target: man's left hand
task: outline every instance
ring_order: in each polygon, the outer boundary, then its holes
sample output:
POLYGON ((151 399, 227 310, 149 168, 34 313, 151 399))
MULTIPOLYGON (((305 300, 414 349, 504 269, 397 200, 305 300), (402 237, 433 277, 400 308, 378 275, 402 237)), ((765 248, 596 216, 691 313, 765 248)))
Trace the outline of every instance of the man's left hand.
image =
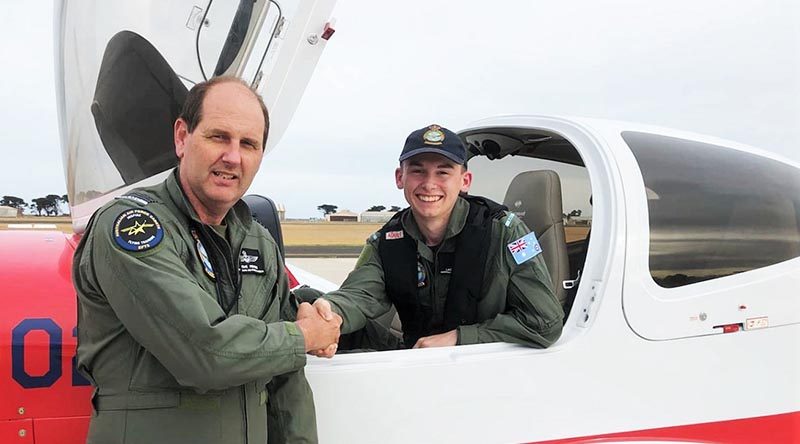
POLYGON ((423 337, 419 339, 413 347, 414 348, 422 348, 439 347, 452 346, 456 345, 458 337, 456 328, 445 333, 423 337))
POLYGON ((333 312, 330 302, 321 297, 317 298, 313 304, 313 306, 322 317, 327 321, 334 319, 334 316, 338 316, 333 312))

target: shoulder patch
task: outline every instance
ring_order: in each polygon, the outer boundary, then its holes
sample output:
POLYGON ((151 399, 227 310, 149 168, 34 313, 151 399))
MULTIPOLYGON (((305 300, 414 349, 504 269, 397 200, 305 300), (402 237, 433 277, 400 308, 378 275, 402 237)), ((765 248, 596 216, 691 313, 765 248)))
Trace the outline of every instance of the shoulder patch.
POLYGON ((162 240, 164 236, 164 231, 160 222, 152 212, 143 209, 135 208, 123 211, 115 220, 113 226, 113 234, 116 244, 126 251, 137 252, 148 250, 158 245, 162 240))
POLYGON ((524 236, 508 244, 507 246, 517 264, 521 264, 539 255, 542 251, 541 247, 533 231, 524 236))

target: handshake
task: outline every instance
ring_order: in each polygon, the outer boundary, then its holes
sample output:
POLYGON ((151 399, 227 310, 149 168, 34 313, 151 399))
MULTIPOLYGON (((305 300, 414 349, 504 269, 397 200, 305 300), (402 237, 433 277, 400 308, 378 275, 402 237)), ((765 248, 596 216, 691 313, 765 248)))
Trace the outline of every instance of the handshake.
POLYGON ((305 341, 305 351, 316 356, 330 358, 334 356, 337 350, 342 320, 341 316, 333 312, 330 304, 327 300, 320 298, 315 300, 313 306, 307 302, 304 302, 299 305, 297 313, 297 319, 295 323, 302 333, 305 341))

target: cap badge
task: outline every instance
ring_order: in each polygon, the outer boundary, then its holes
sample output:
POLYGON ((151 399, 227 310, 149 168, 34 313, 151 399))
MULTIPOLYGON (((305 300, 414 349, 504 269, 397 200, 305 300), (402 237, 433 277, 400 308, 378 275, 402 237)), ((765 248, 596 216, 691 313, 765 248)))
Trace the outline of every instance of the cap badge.
POLYGON ((445 139, 445 135, 440 126, 438 125, 431 125, 428 129, 423 135, 423 140, 426 144, 437 145, 441 145, 445 139))

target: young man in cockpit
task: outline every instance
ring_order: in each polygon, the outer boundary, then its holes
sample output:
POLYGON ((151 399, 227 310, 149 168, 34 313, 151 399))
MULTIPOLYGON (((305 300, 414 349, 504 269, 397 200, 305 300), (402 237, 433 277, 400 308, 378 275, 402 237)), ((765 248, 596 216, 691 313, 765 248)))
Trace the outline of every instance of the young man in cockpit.
POLYGON ((467 195, 473 176, 466 166, 467 156, 465 147, 458 135, 438 125, 431 125, 409 134, 399 159, 400 164, 395 173, 396 186, 403 191, 409 207, 398 213, 382 228, 369 238, 353 270, 340 288, 315 301, 315 305, 322 314, 332 309, 343 317, 342 333, 349 333, 360 329, 395 306, 402 323, 404 348, 421 348, 492 342, 511 342, 539 348, 549 347, 561 334, 563 310, 554 294, 551 281, 536 238, 523 223, 503 206, 482 197, 467 195))

